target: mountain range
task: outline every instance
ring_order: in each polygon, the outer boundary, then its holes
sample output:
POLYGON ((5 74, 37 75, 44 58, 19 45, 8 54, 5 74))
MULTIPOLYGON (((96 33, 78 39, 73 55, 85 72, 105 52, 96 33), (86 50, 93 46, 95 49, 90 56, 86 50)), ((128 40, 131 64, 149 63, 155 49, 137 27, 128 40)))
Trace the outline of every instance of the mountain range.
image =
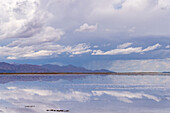
POLYGON ((56 73, 60 72, 58 73, 73 72, 79 72, 83 73, 94 72, 111 72, 111 71, 103 69, 99 70, 89 70, 83 67, 77 67, 72 65, 62 66, 50 64, 40 65, 24 64, 12 64, 4 62, 0 62, 0 73, 54 73, 52 72, 56 73))

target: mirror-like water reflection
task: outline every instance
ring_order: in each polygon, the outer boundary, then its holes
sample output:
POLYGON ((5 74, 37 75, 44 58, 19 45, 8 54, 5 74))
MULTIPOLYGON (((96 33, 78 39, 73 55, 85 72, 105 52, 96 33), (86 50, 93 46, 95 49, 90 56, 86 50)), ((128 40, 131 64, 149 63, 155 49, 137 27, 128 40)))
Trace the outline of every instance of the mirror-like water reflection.
POLYGON ((98 75, 0 75, 0 113, 51 113, 56 112, 79 113, 169 113, 170 109, 170 76, 132 76, 98 75))

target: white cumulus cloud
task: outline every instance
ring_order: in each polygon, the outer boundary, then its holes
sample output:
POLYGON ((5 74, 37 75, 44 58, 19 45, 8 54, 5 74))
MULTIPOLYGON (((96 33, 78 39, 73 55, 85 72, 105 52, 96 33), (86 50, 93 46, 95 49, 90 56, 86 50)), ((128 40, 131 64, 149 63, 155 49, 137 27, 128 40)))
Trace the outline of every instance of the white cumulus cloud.
POLYGON ((154 50, 162 46, 158 43, 152 46, 150 46, 143 50, 143 52, 148 51, 154 50))
POLYGON ((96 25, 98 24, 94 25, 89 25, 86 23, 82 25, 81 24, 80 28, 75 30, 77 32, 92 32, 96 31, 98 26, 96 25))
POLYGON ((126 43, 121 45, 120 46, 119 44, 118 49, 113 49, 105 52, 101 50, 93 50, 92 56, 93 55, 110 55, 125 54, 138 53, 142 53, 147 51, 151 51, 156 49, 162 46, 160 44, 156 44, 152 46, 148 46, 147 48, 143 49, 141 48, 143 47, 128 47, 133 44, 131 43, 126 43), (129 48, 126 48, 127 47, 129 48))
POLYGON ((170 45, 168 45, 164 48, 168 48, 166 49, 170 48, 170 45))
POLYGON ((93 55, 111 55, 124 54, 138 53, 140 53, 142 51, 142 47, 138 47, 134 48, 131 47, 124 49, 115 49, 108 51, 104 52, 100 50, 94 50, 92 54, 93 55))
POLYGON ((117 46, 117 48, 122 49, 126 48, 132 45, 133 44, 128 42, 117 46))
MULTIPOLYGON (((81 43, 77 45, 71 46, 64 46, 50 42, 47 41, 49 40, 41 40, 39 44, 37 39, 34 43, 34 40, 25 40, 21 39, 17 41, 6 46, 4 46, 0 47, 1 56, 5 57, 10 60, 11 59, 15 59, 24 58, 29 59, 45 57, 53 57, 59 55, 63 53, 67 54, 67 53, 71 55, 77 55, 92 52, 92 49, 91 51, 90 46, 84 43, 81 43), (29 44, 32 43, 31 45, 29 44), (18 42, 18 46, 17 44, 18 42), (28 43, 29 42, 31 43, 28 43)), ((54 40, 53 38, 52 40, 54 40)))

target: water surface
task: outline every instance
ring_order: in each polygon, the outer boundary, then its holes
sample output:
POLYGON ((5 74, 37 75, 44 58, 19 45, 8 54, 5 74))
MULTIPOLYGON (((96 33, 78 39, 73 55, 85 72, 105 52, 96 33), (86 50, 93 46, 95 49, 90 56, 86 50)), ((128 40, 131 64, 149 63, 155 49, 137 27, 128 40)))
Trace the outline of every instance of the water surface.
POLYGON ((169 113, 170 109, 170 76, 148 76, 150 75, 143 76, 111 75, 0 75, 0 113, 49 113, 58 112, 61 110, 63 110, 59 112, 77 113, 169 113))

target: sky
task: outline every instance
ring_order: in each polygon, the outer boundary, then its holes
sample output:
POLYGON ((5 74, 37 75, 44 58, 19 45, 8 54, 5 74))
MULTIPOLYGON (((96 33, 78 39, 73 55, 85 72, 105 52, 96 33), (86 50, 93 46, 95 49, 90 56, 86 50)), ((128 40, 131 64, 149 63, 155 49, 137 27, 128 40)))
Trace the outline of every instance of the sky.
POLYGON ((11 0, 2 0, 0 4, 0 62, 36 64, 52 64, 65 65, 72 64, 72 65, 85 67, 89 69, 102 69, 100 68, 108 69, 112 71, 122 72, 137 71, 170 71, 170 14, 170 0, 93 0, 11 0))

